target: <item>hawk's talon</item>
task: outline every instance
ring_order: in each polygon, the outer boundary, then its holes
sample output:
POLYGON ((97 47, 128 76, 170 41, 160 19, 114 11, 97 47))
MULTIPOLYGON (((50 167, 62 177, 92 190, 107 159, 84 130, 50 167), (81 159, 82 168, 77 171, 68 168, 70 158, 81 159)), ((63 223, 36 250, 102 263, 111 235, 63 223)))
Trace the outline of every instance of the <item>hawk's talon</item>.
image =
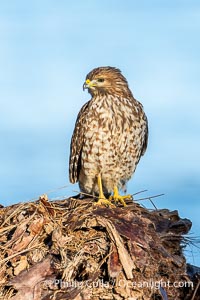
POLYGON ((98 201, 95 203, 93 204, 97 206, 102 206, 115 207, 115 205, 111 203, 112 202, 108 200, 110 199, 106 199, 104 195, 102 185, 101 176, 99 173, 98 177, 98 181, 99 193, 98 201))
POLYGON ((115 185, 114 190, 114 194, 111 196, 109 198, 110 201, 114 200, 116 202, 121 202, 121 203, 124 207, 127 206, 124 200, 125 199, 132 199, 132 196, 130 195, 125 195, 123 196, 119 195, 118 189, 115 185))

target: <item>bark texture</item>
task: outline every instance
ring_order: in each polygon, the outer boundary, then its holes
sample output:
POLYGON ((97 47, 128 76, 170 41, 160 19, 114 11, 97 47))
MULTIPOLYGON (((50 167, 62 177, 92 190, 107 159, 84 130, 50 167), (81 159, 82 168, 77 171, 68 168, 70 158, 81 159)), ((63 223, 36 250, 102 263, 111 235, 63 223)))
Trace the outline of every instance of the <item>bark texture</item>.
POLYGON ((35 202, 23 203, 0 209, 0 299, 25 300, 76 299, 74 300, 123 299, 135 300, 184 299, 199 299, 199 269, 192 266, 187 266, 183 253, 184 239, 192 225, 190 220, 180 218, 177 211, 161 210, 149 210, 133 202, 129 202, 126 207, 107 208, 94 206, 93 199, 78 199, 70 198, 60 201, 49 201, 45 195, 35 202))

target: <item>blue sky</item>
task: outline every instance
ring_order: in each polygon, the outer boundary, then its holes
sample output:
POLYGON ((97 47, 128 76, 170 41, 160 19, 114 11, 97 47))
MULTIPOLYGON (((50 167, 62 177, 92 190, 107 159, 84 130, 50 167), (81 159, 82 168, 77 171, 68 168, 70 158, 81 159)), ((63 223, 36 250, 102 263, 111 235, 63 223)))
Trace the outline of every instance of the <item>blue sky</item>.
MULTIPOLYGON (((128 192, 133 193, 145 189, 149 190, 144 196, 164 193, 164 196, 154 201, 158 208, 178 209, 181 216, 193 220, 193 226, 190 237, 200 236, 200 205, 199 201, 200 187, 200 162, 199 158, 200 140, 200 105, 199 101, 200 57, 200 1, 168 0, 121 1, 117 0, 86 1, 15 1, 1 1, 0 8, 0 99, 1 107, 0 130, 1 137, 0 158, 0 203, 7 205, 36 198, 47 191, 55 191, 48 194, 50 198, 73 195, 79 188, 68 182, 68 161, 70 140, 78 111, 89 98, 87 92, 82 92, 82 84, 87 73, 95 67, 110 65, 120 68, 127 79, 135 97, 142 102, 149 120, 150 133, 148 150, 139 165, 133 178, 128 184, 128 192), (55 189, 67 185, 65 189, 57 190, 55 189)), ((200 265, 200 251, 189 247, 186 253, 189 262, 200 265)), ((143 202, 148 207, 152 206, 147 202, 143 202)))

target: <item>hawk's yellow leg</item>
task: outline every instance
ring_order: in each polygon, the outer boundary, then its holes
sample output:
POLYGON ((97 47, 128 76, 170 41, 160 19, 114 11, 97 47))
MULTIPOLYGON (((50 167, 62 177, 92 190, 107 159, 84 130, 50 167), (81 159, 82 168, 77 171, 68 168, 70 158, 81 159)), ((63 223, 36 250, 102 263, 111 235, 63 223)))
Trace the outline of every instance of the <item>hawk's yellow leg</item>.
POLYGON ((121 196, 118 191, 118 189, 115 185, 114 190, 114 194, 111 196, 109 198, 110 201, 113 200, 116 202, 122 202, 120 203, 124 206, 126 206, 126 204, 124 200, 125 199, 131 199, 132 197, 131 195, 127 195, 121 196))
POLYGON ((110 200, 106 199, 106 197, 104 195, 102 185, 101 175, 99 173, 98 177, 98 181, 99 193, 98 201, 94 204, 96 205, 100 205, 98 206, 102 205, 106 206, 115 207, 111 202, 110 200))

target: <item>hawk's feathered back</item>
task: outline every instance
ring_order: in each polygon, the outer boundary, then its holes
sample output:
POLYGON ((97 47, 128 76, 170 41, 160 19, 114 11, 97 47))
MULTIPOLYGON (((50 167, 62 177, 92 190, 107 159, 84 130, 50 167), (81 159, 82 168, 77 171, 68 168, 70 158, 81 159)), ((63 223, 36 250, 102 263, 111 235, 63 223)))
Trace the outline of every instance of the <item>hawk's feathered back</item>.
POLYGON ((140 158, 146 150, 148 137, 148 126, 147 119, 142 106, 133 96, 128 86, 127 80, 121 73, 119 69, 111 67, 102 67, 92 70, 87 76, 84 85, 92 96, 92 99, 85 104, 80 111, 77 118, 71 142, 70 162, 69 169, 70 180, 73 184, 78 181, 81 191, 93 194, 98 194, 97 178, 98 174, 101 174, 104 192, 109 195, 113 190, 114 186, 122 188, 134 172, 140 158))

